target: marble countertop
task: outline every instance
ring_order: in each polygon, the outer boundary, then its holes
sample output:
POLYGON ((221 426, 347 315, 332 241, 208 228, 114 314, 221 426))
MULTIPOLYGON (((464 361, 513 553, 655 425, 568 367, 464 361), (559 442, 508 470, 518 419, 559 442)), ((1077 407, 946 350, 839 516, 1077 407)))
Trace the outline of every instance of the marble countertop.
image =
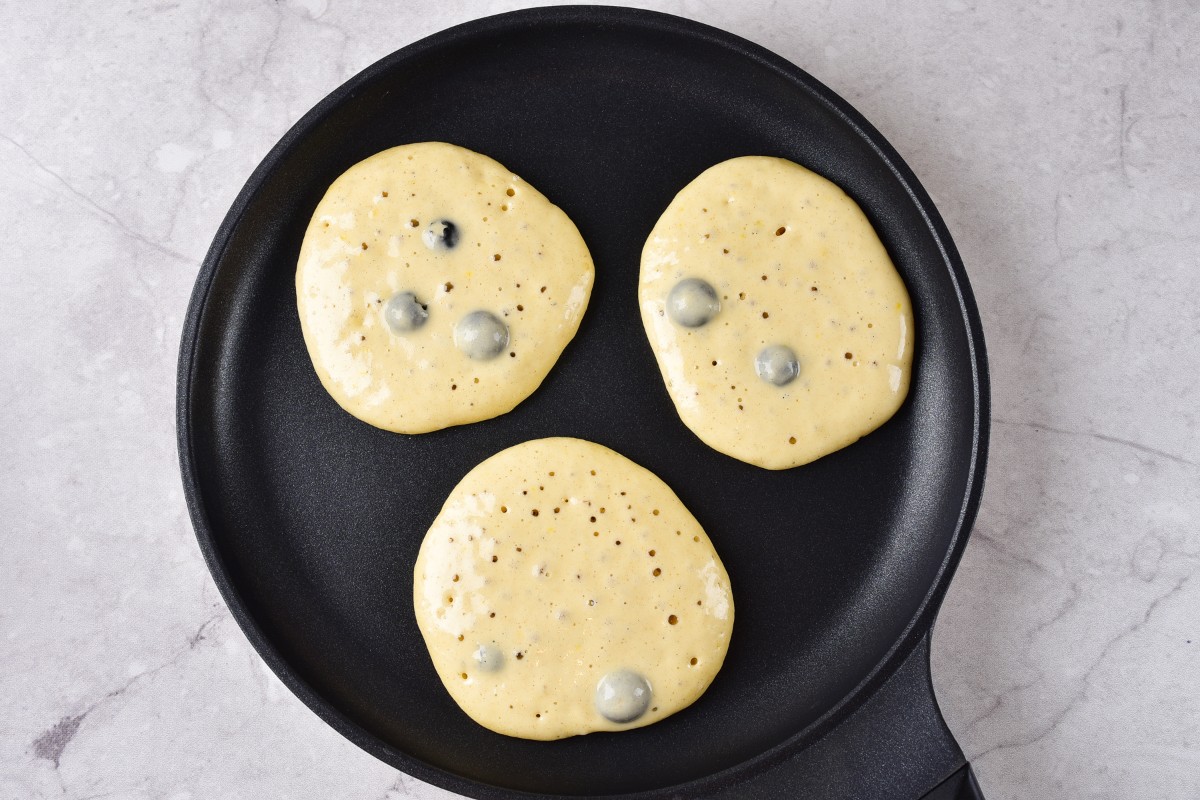
MULTIPOLYGON (((976 527, 934 633, 933 674, 942 707, 991 800, 1011 798, 1195 798, 1200 796, 1200 476, 1200 135, 1196 89, 1200 66, 1200 8, 1183 0, 1132 4, 917 2, 728 3, 675 0, 647 6, 698 19, 759 42, 811 72, 861 110, 899 150, 936 201, 962 253, 982 312, 992 368, 994 420, 987 488, 976 527)), ((283 132, 328 91, 381 56, 445 26, 522 4, 418 0, 353 4, 333 0, 227 1, 209 3, 9 4, 0 42, 0 269, 0 643, 0 798, 452 798, 381 763, 327 728, 268 671, 231 618, 202 562, 184 506, 174 444, 174 380, 181 323, 200 260, 238 188, 283 132)))

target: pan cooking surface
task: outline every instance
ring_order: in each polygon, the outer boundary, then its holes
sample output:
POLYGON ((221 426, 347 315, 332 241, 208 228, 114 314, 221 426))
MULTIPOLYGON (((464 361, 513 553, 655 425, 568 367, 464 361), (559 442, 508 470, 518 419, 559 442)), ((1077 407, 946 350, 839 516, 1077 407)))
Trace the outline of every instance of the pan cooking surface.
POLYGON ((465 792, 621 793, 674 786, 740 765, 800 734, 890 663, 929 625, 954 561, 976 476, 981 384, 970 324, 974 312, 954 249, 930 201, 882 138, 832 93, 782 61, 734 37, 668 16, 622 10, 546 9, 481 20, 402 50, 365 71, 304 117, 256 171, 219 233, 200 276, 181 351, 180 436, 185 480, 201 546, 234 613, 268 663, 317 713, 370 752, 421 778, 465 792), (438 681, 417 628, 411 603, 412 568, 422 537, 454 484, 479 461, 507 446, 545 436, 574 436, 605 444, 653 471, 671 486, 708 531, 731 576, 738 612, 728 659, 712 687, 693 707, 649 728, 544 743, 511 739, 484 730, 460 712, 438 681), (372 428, 342 412, 319 385, 301 339, 293 284, 296 259, 309 215, 333 179, 352 164, 388 146, 428 140, 449 141, 494 157, 560 205, 579 227, 596 261, 595 293, 578 334, 539 390, 512 412, 494 420, 420 436, 400 436, 372 428), (891 421, 853 446, 798 469, 773 473, 732 460, 706 447, 680 423, 659 376, 635 304, 642 242, 674 194, 706 167, 748 153, 797 160, 840 185, 865 209, 909 287, 918 324, 913 382, 908 401, 891 421))

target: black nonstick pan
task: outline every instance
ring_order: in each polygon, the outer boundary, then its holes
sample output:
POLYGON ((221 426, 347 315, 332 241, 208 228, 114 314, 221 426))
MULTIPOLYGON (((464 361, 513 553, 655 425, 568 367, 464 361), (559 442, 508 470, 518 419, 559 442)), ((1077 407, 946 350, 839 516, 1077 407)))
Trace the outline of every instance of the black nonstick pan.
POLYGON ((178 376, 178 434, 184 485, 201 549, 233 614, 265 661, 304 702, 338 731, 383 761, 433 783, 477 798, 617 795, 650 798, 927 798, 982 797, 934 702, 929 670, 929 633, 978 508, 988 442, 988 386, 980 322, 958 254, 938 213, 910 170, 874 128, 845 102, 795 66, 735 36, 676 17, 617 8, 573 7, 508 13, 456 27, 402 49, 360 73, 309 112, 266 157, 235 201, 203 264, 185 323, 178 376), (476 725, 457 708, 439 682, 417 629, 411 602, 412 566, 424 533, 457 480, 484 458, 521 441, 546 436, 576 436, 609 446, 663 477, 704 525, 726 564, 736 596, 737 618, 727 661, 712 687, 693 707, 649 728, 545 743, 506 738, 476 725), (319 385, 302 341, 292 280, 303 231, 317 202, 339 173, 382 148, 426 140, 450 141, 493 157, 540 189, 575 220, 597 263, 595 292, 579 333, 538 391, 511 413, 490 421, 418 436, 395 435, 371 427, 342 412, 319 385), (802 163, 845 188, 870 217, 910 289, 917 323, 914 383, 895 418, 860 442, 807 466, 774 473, 711 451, 682 425, 665 391, 639 320, 635 289, 641 244, 674 194, 710 164, 746 154, 781 156, 802 163))

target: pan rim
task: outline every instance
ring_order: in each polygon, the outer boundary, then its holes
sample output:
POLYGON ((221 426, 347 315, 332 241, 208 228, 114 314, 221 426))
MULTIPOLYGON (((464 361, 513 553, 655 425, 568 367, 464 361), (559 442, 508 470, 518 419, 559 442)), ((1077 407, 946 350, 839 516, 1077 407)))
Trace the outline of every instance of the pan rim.
POLYGON ((199 269, 183 325, 177 374, 176 435, 185 500, 202 556, 229 611, 262 660, 309 709, 351 742, 390 766, 445 789, 480 798, 583 796, 647 800, 669 796, 696 796, 741 782, 802 750, 852 713, 886 681, 930 630, 963 551, 982 498, 990 425, 990 388, 981 321, 960 256, 937 209, 913 173, 883 136, 852 106, 805 71, 763 47, 731 33, 689 19, 660 12, 622 7, 576 5, 530 8, 475 19, 437 32, 382 57, 333 90, 298 120, 268 152, 248 178, 221 223, 199 269), (782 742, 741 763, 688 782, 616 795, 551 795, 526 792, 480 782, 443 769, 383 742, 354 722, 298 675, 262 631, 231 579, 209 519, 197 469, 192 399, 204 314, 219 267, 248 208, 287 152, 364 86, 413 59, 455 45, 508 30, 572 25, 582 23, 653 32, 699 42, 750 60, 780 76, 837 115, 872 150, 900 184, 930 230, 955 291, 970 356, 973 406, 972 444, 962 505, 945 555, 916 611, 888 650, 859 683, 817 719, 782 742))

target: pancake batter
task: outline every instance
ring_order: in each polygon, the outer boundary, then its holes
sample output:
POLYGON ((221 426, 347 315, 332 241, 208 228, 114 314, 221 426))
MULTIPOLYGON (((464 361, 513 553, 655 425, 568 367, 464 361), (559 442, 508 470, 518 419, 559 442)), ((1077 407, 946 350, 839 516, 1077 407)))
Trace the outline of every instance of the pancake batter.
POLYGON ((642 320, 669 393, 683 422, 710 447, 733 457, 771 470, 803 465, 850 444, 885 423, 903 403, 909 387, 913 346, 913 317, 908 292, 881 242, 860 208, 836 185, 795 163, 772 157, 741 157, 712 166, 681 191, 663 213, 643 248, 639 288, 642 320))
POLYGON ((588 303, 594 268, 587 248, 570 218, 535 189, 490 158, 450 144, 431 142, 393 147, 356 164, 335 180, 316 208, 302 243, 296 276, 297 300, 304 340, 321 383, 343 409, 365 422, 392 431, 415 434, 488 419, 511 410, 538 387, 578 328, 588 303))
POLYGON ((719 670, 729 644, 734 612, 727 573, 703 529, 670 489, 653 474, 605 447, 578 439, 552 438, 521 443, 489 458, 466 475, 451 494, 423 541, 415 567, 414 602, 417 620, 437 672, 452 697, 471 718, 491 730, 516 737, 549 740, 597 731, 613 731, 648 725, 687 707, 705 691, 719 670))

